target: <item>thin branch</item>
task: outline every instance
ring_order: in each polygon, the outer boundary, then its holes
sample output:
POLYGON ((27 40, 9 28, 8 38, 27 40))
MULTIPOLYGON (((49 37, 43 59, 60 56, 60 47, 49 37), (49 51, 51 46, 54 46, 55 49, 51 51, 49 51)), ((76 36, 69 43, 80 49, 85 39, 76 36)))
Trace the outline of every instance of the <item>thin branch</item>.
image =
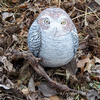
POLYGON ((100 22, 100 18, 97 16, 96 11, 94 11, 88 6, 87 6, 95 15, 98 19, 100 22))
POLYGON ((86 14, 89 15, 95 12, 96 12, 95 10, 94 12, 90 12, 85 14, 80 15, 72 19, 73 20, 74 20, 81 17, 85 16, 86 14))

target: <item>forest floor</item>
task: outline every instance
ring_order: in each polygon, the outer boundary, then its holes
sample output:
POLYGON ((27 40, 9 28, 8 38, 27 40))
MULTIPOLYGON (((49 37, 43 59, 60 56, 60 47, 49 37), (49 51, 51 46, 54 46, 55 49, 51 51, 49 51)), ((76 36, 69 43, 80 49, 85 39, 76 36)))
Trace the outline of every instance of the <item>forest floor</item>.
POLYGON ((0 100, 100 100, 100 0, 0 0, 0 100), (75 90, 80 91, 85 93, 85 95, 79 94, 81 93, 71 92, 67 92, 58 90, 51 87, 49 82, 46 81, 44 77, 38 75, 26 60, 22 58, 15 60, 11 60, 8 55, 14 50, 17 50, 22 52, 24 51, 28 51, 27 40, 28 31, 32 23, 43 10, 50 7, 59 7, 65 10, 71 18, 75 25, 77 29, 79 38, 79 48, 76 54, 77 56, 77 61, 76 66, 77 72, 74 72, 69 70, 63 66, 58 68, 44 68, 49 76, 51 78, 56 82, 67 85, 70 88, 75 90))

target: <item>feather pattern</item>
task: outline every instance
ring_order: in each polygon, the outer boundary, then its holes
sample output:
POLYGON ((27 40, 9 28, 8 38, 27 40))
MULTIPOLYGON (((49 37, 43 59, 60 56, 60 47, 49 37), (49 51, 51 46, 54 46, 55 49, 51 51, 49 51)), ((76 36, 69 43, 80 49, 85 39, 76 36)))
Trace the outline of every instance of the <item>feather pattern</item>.
POLYGON ((39 26, 37 21, 35 20, 31 26, 28 33, 28 39, 27 40, 29 49, 33 54, 34 55, 37 57, 39 53, 41 44, 41 39, 39 26))
POLYGON ((75 28, 71 31, 73 40, 74 48, 74 53, 78 52, 77 51, 79 42, 78 37, 77 31, 75 27, 73 27, 75 28))

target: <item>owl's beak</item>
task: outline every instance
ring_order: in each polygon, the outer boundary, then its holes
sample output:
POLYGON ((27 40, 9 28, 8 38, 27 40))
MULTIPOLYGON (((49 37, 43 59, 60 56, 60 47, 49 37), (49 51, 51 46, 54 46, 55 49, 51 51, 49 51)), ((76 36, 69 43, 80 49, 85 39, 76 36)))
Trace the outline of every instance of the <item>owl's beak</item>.
POLYGON ((53 33, 54 31, 54 36, 56 36, 58 31, 56 26, 55 28, 54 26, 53 33))

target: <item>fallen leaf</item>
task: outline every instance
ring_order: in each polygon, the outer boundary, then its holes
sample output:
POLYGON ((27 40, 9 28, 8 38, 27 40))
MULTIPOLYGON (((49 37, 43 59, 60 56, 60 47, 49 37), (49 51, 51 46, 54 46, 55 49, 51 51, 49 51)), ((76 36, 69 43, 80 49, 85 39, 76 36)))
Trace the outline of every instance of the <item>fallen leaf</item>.
POLYGON ((22 91, 25 95, 29 94, 28 88, 23 88, 22 91))
POLYGON ((2 56, 4 52, 3 48, 1 46, 0 48, 0 56, 2 56))
POLYGON ((12 21, 14 22, 15 20, 14 14, 12 13, 5 12, 3 13, 2 14, 2 19, 5 21, 13 22, 12 21))
MULTIPOLYGON (((3 76, 3 69, 0 65, 0 77, 3 76)), ((1 80, 0 79, 0 81, 1 81, 1 80)))
POLYGON ((41 82, 41 85, 39 86, 38 87, 39 90, 43 95, 44 96, 48 97, 53 96, 57 94, 57 91, 53 88, 51 87, 49 83, 45 82, 41 82))
POLYGON ((81 42, 79 45, 79 49, 83 50, 87 48, 87 42, 85 41, 81 42))
POLYGON ((24 98, 24 96, 21 91, 17 90, 18 89, 11 88, 7 86, 0 84, 0 91, 3 93, 7 93, 7 95, 11 95, 15 96, 20 99, 20 100, 24 98))
POLYGON ((77 66, 76 62, 77 64, 76 59, 76 57, 74 57, 68 64, 63 67, 64 69, 69 71, 71 73, 69 74, 76 75, 77 70, 76 66, 77 66))
POLYGON ((98 57, 94 56, 95 62, 95 63, 99 63, 100 65, 100 59, 98 57))
POLYGON ((12 37, 14 41, 18 41, 18 39, 16 35, 12 35, 12 37))
POLYGON ((87 72, 91 73, 91 66, 95 66, 95 62, 94 59, 91 59, 92 56, 89 54, 87 56, 83 56, 82 55, 81 60, 79 60, 77 64, 77 68, 80 68, 81 70, 81 74, 85 71, 89 71, 87 72))
POLYGON ((3 57, 0 57, 0 63, 1 61, 4 65, 4 69, 8 71, 9 72, 15 71, 15 70, 12 63, 9 62, 5 56, 1 56, 3 57))
POLYGON ((29 81, 28 88, 29 93, 27 97, 29 100, 36 100, 37 94, 35 90, 34 79, 33 81, 33 76, 32 76, 29 81))
POLYGON ((35 87, 33 77, 31 77, 31 79, 29 81, 28 87, 30 92, 35 92, 35 87))
POLYGON ((60 100, 58 96, 54 95, 56 96, 52 96, 51 95, 50 100, 60 100))
POLYGON ((100 65, 96 65, 96 66, 92 71, 91 76, 93 80, 97 80, 100 81, 100 65))
POLYGON ((95 2, 97 2, 100 6, 100 0, 95 0, 95 2))
POLYGON ((12 3, 17 3, 19 1, 17 0, 12 0, 12 3))
POLYGON ((74 98, 72 97, 68 97, 67 100, 74 100, 74 98))
POLYGON ((99 100, 100 98, 100 94, 98 94, 98 91, 94 90, 89 90, 91 91, 87 92, 87 99, 90 100, 96 100, 96 96, 98 99, 99 100))
POLYGON ((26 2, 22 4, 18 7, 22 8, 26 8, 28 6, 27 2, 26 2))

